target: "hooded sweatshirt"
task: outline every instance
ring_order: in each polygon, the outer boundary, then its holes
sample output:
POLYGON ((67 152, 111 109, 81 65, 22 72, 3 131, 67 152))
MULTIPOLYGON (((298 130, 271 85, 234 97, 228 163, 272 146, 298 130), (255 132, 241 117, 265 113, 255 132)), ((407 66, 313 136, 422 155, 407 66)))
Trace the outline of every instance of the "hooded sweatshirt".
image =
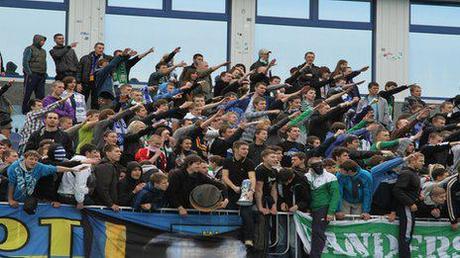
POLYGON ((23 70, 25 74, 30 74, 34 73, 45 74, 47 69, 46 60, 46 51, 40 45, 41 40, 46 40, 46 37, 36 34, 38 35, 34 35, 33 41, 32 45, 25 48, 23 55, 23 70))
POLYGON ((127 163, 127 168, 126 175, 123 179, 119 181, 118 186, 118 201, 119 205, 124 206, 132 206, 135 196, 136 195, 132 192, 138 184, 141 183, 142 173, 142 169, 138 162, 134 161, 130 161, 132 162, 127 163), (132 178, 131 175, 132 171, 136 168, 139 168, 141 171, 141 176, 137 179, 132 178))

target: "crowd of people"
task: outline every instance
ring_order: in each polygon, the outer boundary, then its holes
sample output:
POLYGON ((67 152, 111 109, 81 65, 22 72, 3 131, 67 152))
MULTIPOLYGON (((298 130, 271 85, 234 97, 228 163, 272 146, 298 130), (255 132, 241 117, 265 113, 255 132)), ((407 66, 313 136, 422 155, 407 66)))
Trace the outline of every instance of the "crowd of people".
MULTIPOLYGON (((116 212, 123 206, 129 206, 138 211, 152 211, 167 207, 176 208, 181 216, 187 216, 187 209, 194 207, 189 194, 199 186, 206 185, 219 189, 206 193, 220 194, 221 198, 206 197, 218 201, 214 208, 239 210, 242 221, 242 240, 248 248, 266 250, 270 233, 271 217, 279 212, 310 212, 312 217, 312 248, 309 257, 320 257, 326 241, 325 231, 329 222, 352 214, 367 220, 373 215, 384 215, 390 221, 399 220, 399 257, 410 257, 410 244, 416 218, 449 219, 453 230, 457 230, 460 213, 460 184, 457 170, 460 159, 460 96, 445 101, 439 106, 429 106, 421 99, 422 85, 400 85, 389 80, 382 87, 376 82, 357 81, 357 77, 369 68, 352 69, 346 60, 339 60, 334 69, 315 65, 315 52, 306 52, 304 63, 290 69, 290 77, 282 79, 270 70, 277 63, 268 49, 258 51, 259 59, 250 66, 225 62, 210 67, 204 54, 195 53, 191 65, 175 61, 181 50, 180 46, 165 55, 155 65, 146 86, 130 86, 130 70, 154 49, 140 54, 131 49, 117 50, 111 55, 106 54, 103 42, 95 44, 94 51, 78 59, 74 49, 78 43, 66 45, 63 34, 55 34, 54 40, 56 44, 49 52, 56 64, 56 76, 49 95, 45 96, 46 61, 45 36, 35 35, 32 44, 25 49, 23 58, 24 92, 22 110, 26 119, 20 131, 21 141, 17 150, 10 143, 11 121, 8 110, 2 110, 0 126, 0 198, 14 208, 22 201, 26 211, 33 213, 37 202, 48 202, 57 209, 61 204, 72 204, 81 209, 86 205, 104 205, 116 212), (400 112, 395 104, 394 95, 407 89, 409 93, 400 112), (368 95, 360 95, 360 87, 367 84, 368 95), (243 191, 247 203, 239 203, 243 191), (221 67, 228 68, 218 74, 214 73, 221 67), (179 75, 176 68, 183 68, 179 75)), ((13 84, 8 83, 0 88, 1 99, 13 84)))

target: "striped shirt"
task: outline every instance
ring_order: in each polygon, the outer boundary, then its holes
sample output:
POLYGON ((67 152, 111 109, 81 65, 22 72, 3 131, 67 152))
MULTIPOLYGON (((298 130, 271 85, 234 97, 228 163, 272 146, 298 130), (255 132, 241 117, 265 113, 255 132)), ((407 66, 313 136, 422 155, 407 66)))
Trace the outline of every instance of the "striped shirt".
POLYGON ((36 111, 31 111, 26 114, 25 121, 24 125, 19 134, 20 134, 21 138, 19 145, 21 146, 26 144, 28 140, 32 133, 38 130, 44 125, 43 122, 43 115, 47 113, 48 112, 52 111, 58 107, 60 103, 61 102, 57 101, 49 105, 48 106, 36 111))

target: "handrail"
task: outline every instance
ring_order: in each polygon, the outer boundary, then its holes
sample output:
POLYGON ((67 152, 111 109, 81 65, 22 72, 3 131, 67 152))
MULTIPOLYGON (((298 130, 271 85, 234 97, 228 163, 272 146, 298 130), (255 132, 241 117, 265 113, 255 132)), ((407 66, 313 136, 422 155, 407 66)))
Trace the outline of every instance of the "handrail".
MULTIPOLYGON (((239 214, 239 210, 217 210, 210 212, 204 212, 194 209, 186 209, 188 212, 204 214, 226 213, 229 214, 239 214)), ((416 221, 439 222, 449 222, 449 220, 445 218, 438 219, 428 218, 416 218, 416 221)), ((174 208, 161 208, 150 213, 174 212, 178 212, 178 209, 174 208)), ((98 209, 104 209, 111 210, 111 208, 106 206, 100 205, 88 205, 83 208, 98 209)), ((362 220, 360 215, 351 215, 349 214, 345 216, 344 220, 362 220)), ((120 206, 120 210, 126 211, 139 212, 134 210, 132 207, 126 206, 120 206)), ((371 219, 377 219, 386 220, 387 218, 386 216, 376 215, 370 215, 371 219)), ((276 215, 286 215, 291 216, 295 214, 291 212, 285 212, 279 211, 276 215)), ((46 206, 51 205, 48 203, 38 203, 38 206, 46 206)), ((68 207, 75 207, 74 205, 66 204, 61 204, 61 206, 68 207)), ((9 202, 0 202, 2 204, 9 205, 9 202)), ((311 213, 305 213, 309 215, 311 213)), ((341 220, 335 220, 338 221, 343 221, 341 220)), ((20 202, 19 204, 24 204, 20 202)), ((146 211, 141 211, 144 212, 146 211)))

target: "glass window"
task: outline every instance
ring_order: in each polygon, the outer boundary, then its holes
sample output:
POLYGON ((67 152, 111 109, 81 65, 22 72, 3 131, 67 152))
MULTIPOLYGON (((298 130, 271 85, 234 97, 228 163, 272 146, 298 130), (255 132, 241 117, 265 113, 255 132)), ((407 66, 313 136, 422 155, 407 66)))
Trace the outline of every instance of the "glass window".
POLYGON ((154 9, 162 9, 162 0, 147 0, 149 1, 143 0, 108 0, 108 6, 125 7, 137 8, 154 9))
POLYGON ((357 1, 335 0, 319 0, 319 19, 324 20, 348 21, 361 22, 370 22, 371 5, 370 2, 364 1, 357 1))
MULTIPOLYGON (((272 57, 277 59, 278 64, 273 69, 273 75, 277 75, 281 76, 283 80, 289 77, 289 69, 304 63, 304 54, 308 51, 312 51, 316 53, 315 65, 320 66, 327 66, 333 71, 339 59, 346 59, 354 71, 366 66, 372 65, 372 32, 363 30, 355 30, 333 29, 274 25, 256 24, 255 53, 255 60, 257 56, 258 49, 265 48, 272 51, 272 57), (289 44, 288 48, 284 47, 289 44)), ((362 80, 371 81, 371 68, 368 71, 358 76, 355 81, 362 80)), ((367 88, 362 86, 360 88, 361 92, 367 92, 367 88)))
POLYGON ((187 11, 203 12, 220 13, 225 13, 225 0, 202 0, 198 1, 182 0, 172 0, 172 10, 187 11))
POLYGON ((415 4, 411 4, 411 24, 418 25, 446 26, 456 27, 460 27, 460 6, 445 6, 433 5, 415 4))
POLYGON ((8 34, 8 40, 0 40, 0 51, 2 54, 4 63, 11 61, 15 63, 18 67, 17 72, 22 75, 22 62, 23 52, 26 47, 32 44, 33 36, 36 34, 40 34, 48 38, 44 46, 47 53, 47 71, 49 76, 55 76, 55 65, 48 51, 54 46, 53 35, 59 32, 64 34, 66 27, 66 15, 65 11, 56 11, 29 9, 15 8, 0 7, 0 31, 7 32, 16 32, 8 34), (30 22, 32 21, 41 21, 39 22, 30 22))
POLYGON ((309 12, 310 0, 290 0, 288 5, 286 1, 274 0, 257 0, 257 15, 262 16, 282 17, 293 18, 309 18, 309 12))
MULTIPOLYGON (((105 19, 106 23, 105 30, 105 41, 108 48, 106 52, 111 54, 116 49, 121 49, 128 47, 135 49, 140 53, 152 47, 155 47, 155 52, 139 62, 131 71, 130 75, 131 79, 135 78, 143 82, 147 82, 151 73, 155 71, 155 66, 164 55, 169 53, 175 48, 180 46, 182 51, 175 56, 175 63, 183 60, 190 64, 195 53, 202 53, 211 67, 225 61, 227 57, 227 23, 219 21, 210 21, 178 19, 116 15, 106 15, 105 19), (134 28, 131 24, 137 24, 134 28)), ((179 75, 181 71, 179 69, 175 71, 179 75)), ((214 75, 218 74, 217 70, 214 75)))
POLYGON ((454 58, 460 56, 460 35, 429 34, 425 33, 410 33, 409 40, 409 77, 410 83, 419 83, 422 87, 422 95, 430 97, 452 97, 460 92, 460 81, 458 77, 458 69, 460 66, 460 58, 454 58))

